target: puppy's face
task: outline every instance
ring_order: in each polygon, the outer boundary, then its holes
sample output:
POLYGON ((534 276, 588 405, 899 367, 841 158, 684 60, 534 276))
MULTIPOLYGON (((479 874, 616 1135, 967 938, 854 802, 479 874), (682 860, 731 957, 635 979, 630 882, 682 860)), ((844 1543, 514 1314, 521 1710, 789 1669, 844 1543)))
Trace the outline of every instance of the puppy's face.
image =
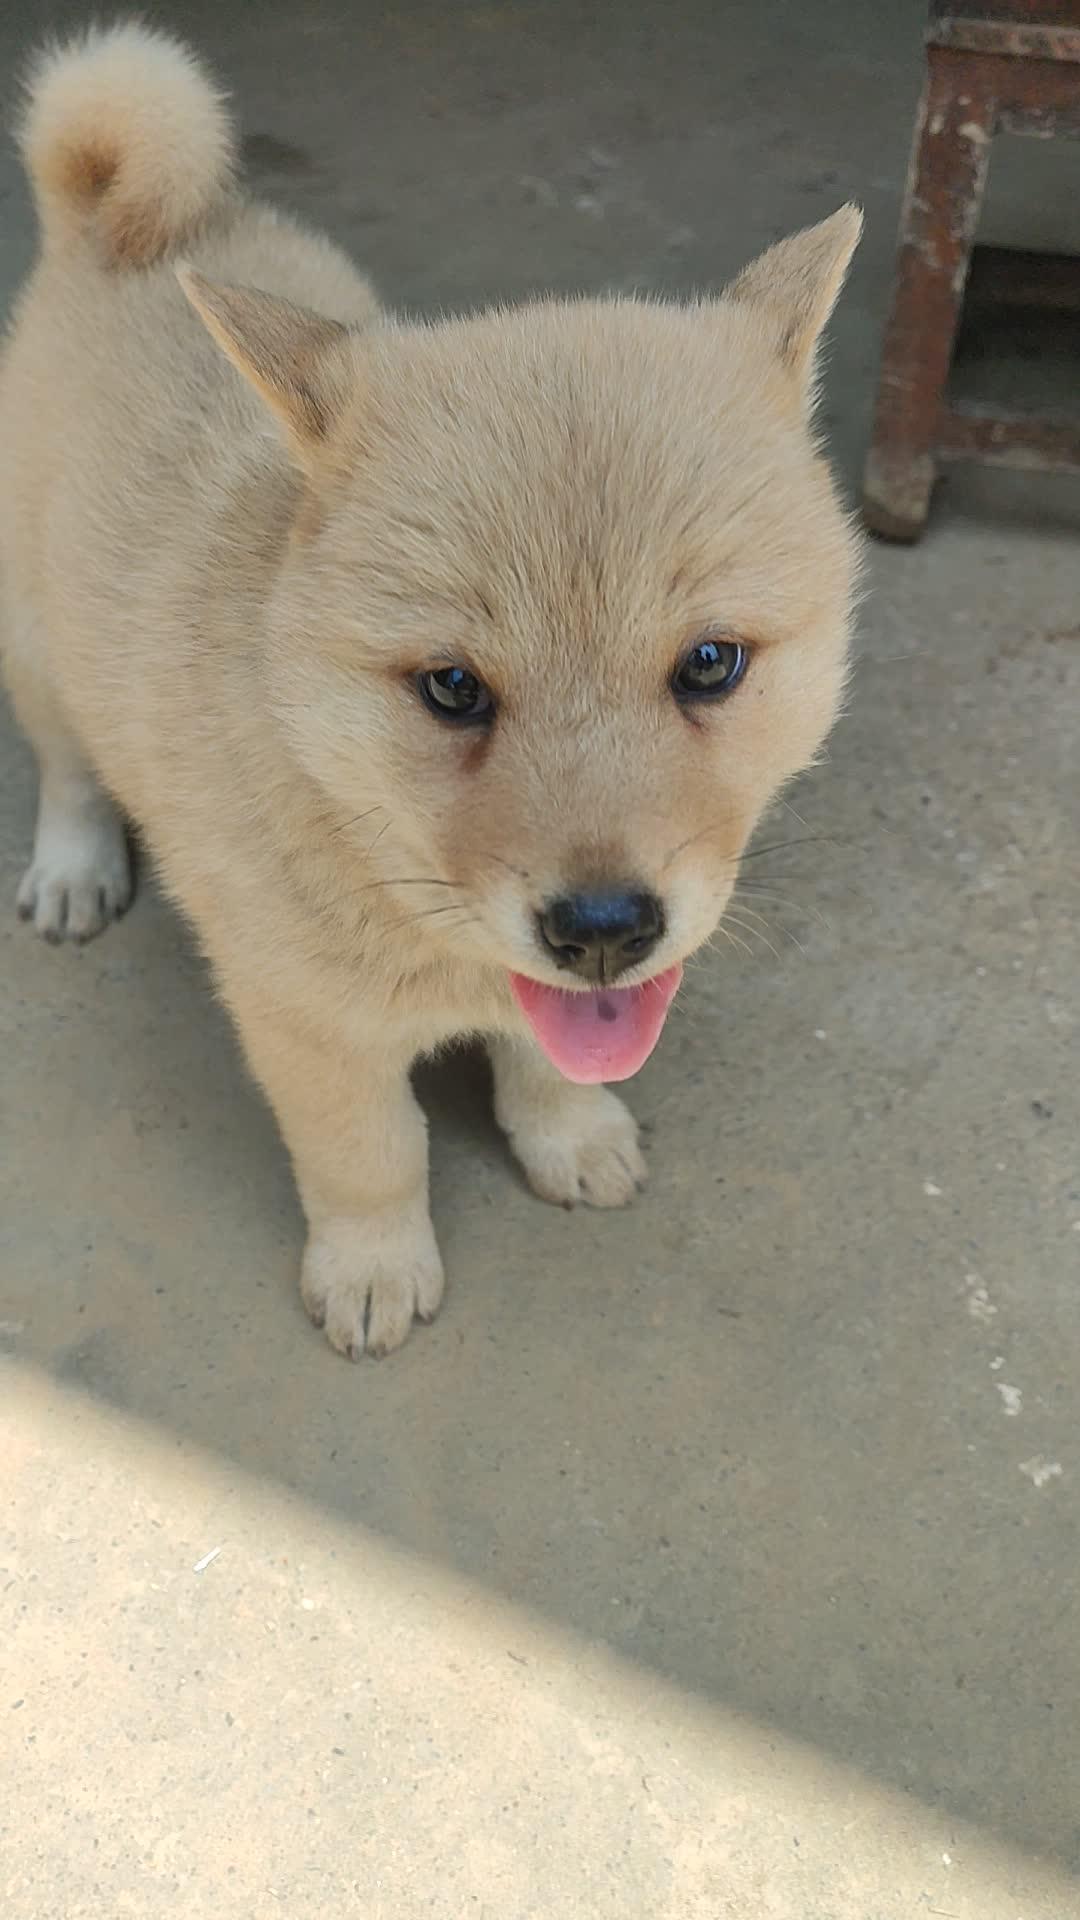
POLYGON ((749 832, 778 788, 815 755, 835 715, 844 680, 852 569, 851 538, 806 429, 813 346, 857 235, 857 218, 846 213, 764 257, 722 301, 690 310, 625 303, 540 306, 422 330, 387 330, 365 341, 316 332, 287 402, 247 343, 236 350, 238 296, 197 288, 199 309, 283 414, 312 479, 277 597, 272 644, 280 711, 300 756, 368 856, 380 918, 507 971, 542 1044, 573 1078, 618 1077, 645 1057, 685 958, 712 933, 725 908, 749 832), (587 996, 571 1011, 607 1024, 607 1034, 566 1023, 567 987, 587 996))

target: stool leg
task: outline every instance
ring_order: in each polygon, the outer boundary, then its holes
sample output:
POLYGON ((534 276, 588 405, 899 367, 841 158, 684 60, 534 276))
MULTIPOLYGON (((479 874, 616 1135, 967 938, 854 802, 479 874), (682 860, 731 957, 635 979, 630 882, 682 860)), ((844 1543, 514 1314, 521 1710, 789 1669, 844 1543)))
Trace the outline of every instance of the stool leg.
POLYGON ((935 443, 996 122, 996 102, 986 62, 975 56, 930 47, 926 82, 919 110, 901 220, 895 286, 884 341, 873 431, 864 478, 864 515, 871 529, 889 539, 918 539, 925 525, 935 473, 935 443))

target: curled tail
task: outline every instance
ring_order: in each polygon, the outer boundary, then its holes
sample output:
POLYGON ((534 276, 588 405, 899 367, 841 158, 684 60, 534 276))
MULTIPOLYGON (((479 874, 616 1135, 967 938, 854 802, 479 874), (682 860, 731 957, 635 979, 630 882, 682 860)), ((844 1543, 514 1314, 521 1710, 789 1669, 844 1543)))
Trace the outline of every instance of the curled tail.
POLYGON ((63 246, 78 233, 94 234, 109 266, 140 267, 181 251, 230 189, 236 165, 236 140, 224 97, 191 52, 169 37, 133 22, 87 32, 73 41, 47 48, 38 58, 29 77, 19 143, 36 198, 46 253, 63 246))

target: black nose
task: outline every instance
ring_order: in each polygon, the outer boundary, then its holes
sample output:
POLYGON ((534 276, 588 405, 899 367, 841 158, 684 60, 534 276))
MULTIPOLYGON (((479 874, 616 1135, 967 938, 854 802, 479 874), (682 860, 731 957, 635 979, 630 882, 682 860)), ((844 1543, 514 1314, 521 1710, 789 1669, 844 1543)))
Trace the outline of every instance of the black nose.
POLYGON ((588 980, 609 981, 646 959, 664 934, 664 916, 660 901, 651 894, 613 890, 580 893, 551 902, 537 917, 542 944, 558 966, 588 980))

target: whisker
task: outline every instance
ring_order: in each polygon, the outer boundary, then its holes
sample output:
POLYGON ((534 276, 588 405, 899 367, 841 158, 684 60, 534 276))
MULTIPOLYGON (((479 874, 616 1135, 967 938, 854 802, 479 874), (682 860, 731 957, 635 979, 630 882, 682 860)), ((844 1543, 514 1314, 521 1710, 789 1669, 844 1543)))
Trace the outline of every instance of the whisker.
POLYGON ((857 671, 869 667, 902 663, 930 657, 933 650, 927 648, 921 648, 904 653, 886 656, 876 656, 863 652, 856 661, 857 671))
MULTIPOLYGON (((758 928, 749 926, 744 922, 729 915, 728 918, 745 933, 751 938, 757 937, 772 955, 775 959, 780 960, 780 954, 768 937, 758 928)), ((752 950, 747 946, 747 952, 752 950)))
POLYGON ((674 849, 666 858, 661 868, 661 875, 666 874, 673 863, 680 855, 708 834, 718 829, 711 822, 697 832, 689 836, 674 849))
POLYGON ((375 836, 368 848, 366 849, 365 858, 370 858, 382 837, 388 830, 391 824, 391 819, 389 816, 383 826, 375 836))
POLYGON ((810 823, 805 820, 798 812, 792 804, 782 797, 779 797, 777 803, 781 806, 802 826, 810 830, 810 823))
POLYGON ((828 835, 811 835, 777 843, 771 843, 763 847, 752 848, 741 856, 744 861, 763 857, 768 854, 781 852, 808 845, 827 845, 840 848, 848 843, 828 835))
MULTIPOLYGON (((733 946, 740 949, 750 958, 754 957, 750 946, 736 935, 726 925, 722 924, 714 931, 721 935, 733 946)), ((713 946, 713 938, 706 943, 711 949, 713 946)))
POLYGON ((331 829, 334 834, 341 834, 381 810, 377 804, 331 829))
MULTIPOLYGON (((772 923, 764 916, 751 909, 742 901, 734 902, 739 908, 742 915, 763 928, 768 928, 772 923)), ((725 917, 737 924, 744 924, 741 920, 736 919, 729 911, 725 917)))
POLYGON ((455 887, 456 883, 452 881, 433 877, 411 876, 380 879, 365 884, 357 891, 362 892, 387 887, 422 886, 447 887, 455 887))
MULTIPOLYGON (((701 949, 697 952, 687 957, 683 964, 685 973, 706 973, 708 964, 701 949)), ((684 1004, 677 998, 673 1003, 670 1011, 671 1015, 677 1014, 681 1017, 686 1011, 684 1004)), ((711 942, 705 943, 707 950, 715 951, 711 942)))
MULTIPOLYGON (((748 861, 806 846, 827 846, 841 848, 852 843, 828 835, 809 833, 786 841, 774 842, 727 856, 727 864, 737 871, 748 861)), ((710 834, 721 831, 721 826, 715 822, 710 822, 677 845, 665 858, 660 871, 664 876, 679 856, 710 834)), ((801 824, 805 824, 800 816, 786 802, 782 802, 801 824)))
POLYGON ((805 915, 815 921, 825 930, 829 930, 829 923, 824 914, 813 904, 797 900, 752 883, 741 883, 733 890, 731 898, 734 904, 746 908, 746 895, 751 899, 768 902, 797 914, 805 915))
POLYGON ((530 878, 528 871, 516 866, 492 851, 488 849, 485 857, 492 860, 522 880, 528 882, 530 878))
MULTIPOLYGON (((462 903, 451 903, 442 906, 419 911, 391 924, 387 931, 393 931, 416 924, 429 918, 450 913, 466 914, 467 910, 462 903)), ((476 924, 476 916, 470 914, 462 924, 476 924)))
POLYGON ((806 951, 802 943, 790 927, 783 923, 769 920, 765 917, 754 913, 744 902, 736 900, 735 904, 742 913, 750 914, 753 919, 761 921, 762 925, 778 932, 805 956, 806 951))

